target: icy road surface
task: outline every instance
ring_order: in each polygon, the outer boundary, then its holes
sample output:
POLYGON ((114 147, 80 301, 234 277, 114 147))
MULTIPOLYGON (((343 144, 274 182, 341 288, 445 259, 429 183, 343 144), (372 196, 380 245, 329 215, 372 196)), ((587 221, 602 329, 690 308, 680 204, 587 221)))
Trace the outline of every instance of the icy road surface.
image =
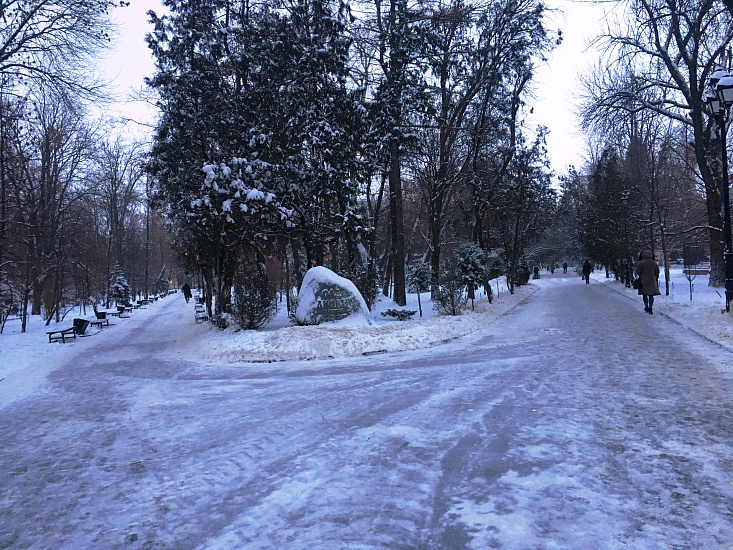
POLYGON ((600 284, 582 285, 575 275, 541 289, 479 334, 426 350, 340 360, 261 364, 202 364, 172 359, 171 349, 193 324, 191 310, 181 299, 165 301, 155 317, 106 329, 82 355, 50 372, 47 385, 0 410, 0 549, 327 549, 416 548, 420 549, 499 548, 721 548, 733 545, 733 384, 729 366, 733 356, 660 315, 647 316, 640 305, 600 284))

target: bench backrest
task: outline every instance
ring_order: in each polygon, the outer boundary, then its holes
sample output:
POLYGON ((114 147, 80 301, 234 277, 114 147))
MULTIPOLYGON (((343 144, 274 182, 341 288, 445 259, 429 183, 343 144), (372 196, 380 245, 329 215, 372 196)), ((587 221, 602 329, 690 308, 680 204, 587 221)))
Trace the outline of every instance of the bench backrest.
POLYGON ((73 322, 75 334, 84 335, 85 331, 89 324, 89 320, 79 318, 75 318, 73 322))

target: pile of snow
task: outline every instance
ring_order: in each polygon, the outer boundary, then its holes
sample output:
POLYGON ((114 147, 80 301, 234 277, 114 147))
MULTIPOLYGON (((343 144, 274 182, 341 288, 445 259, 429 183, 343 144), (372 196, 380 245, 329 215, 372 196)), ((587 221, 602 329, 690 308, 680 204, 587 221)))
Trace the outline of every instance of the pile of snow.
MULTIPOLYGON (((390 298, 381 297, 372 313, 374 322, 367 327, 358 316, 351 316, 341 321, 314 326, 289 326, 283 307, 267 330, 255 331, 239 331, 231 328, 223 332, 202 327, 186 341, 184 354, 205 362, 266 362, 339 358, 424 348, 450 341, 478 330, 494 321, 540 287, 528 285, 516 289, 512 296, 505 287, 491 305, 483 295, 474 302, 474 311, 469 310, 460 316, 445 316, 434 314, 429 293, 421 293, 422 319, 416 314, 411 321, 399 321, 380 316, 385 310, 398 308, 390 298)), ((405 310, 419 311, 416 294, 409 294, 405 310)), ((502 280, 498 283, 500 287, 506 283, 502 280)))

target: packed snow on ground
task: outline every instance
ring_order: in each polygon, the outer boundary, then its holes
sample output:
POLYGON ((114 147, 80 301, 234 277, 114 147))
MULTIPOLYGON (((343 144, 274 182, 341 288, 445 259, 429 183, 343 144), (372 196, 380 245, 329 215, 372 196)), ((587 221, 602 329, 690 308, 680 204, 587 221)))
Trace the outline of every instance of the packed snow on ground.
MULTIPOLYGON (((494 282, 494 303, 479 295, 472 311, 454 318, 434 314, 427 294, 422 296, 423 316, 402 323, 379 315, 395 305, 387 298, 376 305, 372 327, 336 323, 314 327, 291 327, 283 310, 264 331, 221 331, 194 320, 194 305, 176 293, 68 343, 48 344, 45 327, 34 318, 26 335, 11 320, 0 338, 0 407, 3 411, 0 453, 0 547, 37 548, 460 548, 721 548, 731 539, 730 513, 730 353, 688 333, 693 330, 731 350, 731 316, 720 314, 723 298, 698 277, 691 303, 688 284, 678 269, 669 296, 658 297, 653 317, 646 314, 637 293, 596 272, 589 287, 576 274, 545 273, 510 296, 503 281, 494 282)), ((407 309, 418 310, 416 296, 411 296, 407 309)), ((70 326, 74 311, 61 326, 70 326)))
MULTIPOLYGON (((0 342, 0 407, 30 392, 58 365, 77 355, 80 347, 88 348, 90 353, 107 338, 126 330, 134 330, 137 323, 155 314, 165 301, 179 300, 182 312, 179 324, 170 327, 171 334, 176 336, 176 344, 169 346, 169 354, 206 363, 269 362, 337 358, 425 348, 447 342, 476 331, 492 323, 535 291, 554 284, 567 284, 556 277, 562 270, 556 270, 554 276, 542 270, 540 278, 516 289, 513 295, 508 292, 505 278, 492 281, 494 300, 490 305, 484 294, 479 291, 472 306, 461 316, 438 315, 433 309, 429 293, 421 294, 422 318, 418 312, 407 322, 380 315, 389 308, 419 311, 417 294, 408 294, 408 304, 403 308, 396 306, 390 298, 381 296, 373 311, 373 324, 367 327, 358 319, 352 323, 349 319, 315 326, 291 326, 284 301, 280 303, 276 317, 262 330, 244 331, 231 327, 222 332, 206 323, 196 324, 194 319, 192 302, 186 305, 180 292, 132 312, 128 318, 114 319, 110 328, 87 330, 92 336, 78 338, 65 344, 48 342, 46 331, 71 326, 73 317, 93 317, 92 312, 70 311, 64 320, 46 327, 39 318, 31 317, 27 333, 21 333, 19 319, 8 319, 0 342)), ((669 296, 665 295, 664 274, 660 279, 661 296, 656 299, 655 314, 667 316, 700 335, 733 351, 733 316, 722 313, 724 306, 724 290, 708 287, 708 276, 698 276, 692 281, 693 289, 691 300, 690 283, 678 265, 671 270, 669 296)), ((637 293, 599 271, 592 273, 592 284, 604 284, 638 302, 640 310, 644 307, 637 293)), ((578 276, 578 286, 584 284, 578 276)))

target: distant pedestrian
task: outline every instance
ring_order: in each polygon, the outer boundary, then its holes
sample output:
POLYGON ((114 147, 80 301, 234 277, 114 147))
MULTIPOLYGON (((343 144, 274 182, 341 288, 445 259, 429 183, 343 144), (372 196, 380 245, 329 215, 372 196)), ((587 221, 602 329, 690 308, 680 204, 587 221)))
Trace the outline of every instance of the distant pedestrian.
POLYGON ((588 259, 586 259, 582 267, 583 280, 584 279, 587 285, 588 283, 589 285, 589 278, 590 274, 593 270, 592 266, 588 259))
POLYGON ((644 307, 644 311, 653 315, 653 310, 654 296, 660 295, 658 280, 660 272, 659 266, 655 260, 650 250, 646 250, 641 253, 640 258, 635 267, 635 273, 639 278, 641 285, 637 292, 643 297, 644 307))
POLYGON ((563 268, 563 273, 566 274, 567 274, 567 270, 568 266, 567 262, 564 262, 562 266, 563 268))
POLYGON ((182 287, 182 292, 183 292, 186 303, 188 303, 192 296, 192 292, 190 287, 186 282, 182 287))
POLYGON ((623 263, 624 267, 624 279, 625 285, 627 288, 631 288, 632 277, 631 274, 631 269, 630 262, 626 260, 625 259, 623 263))

